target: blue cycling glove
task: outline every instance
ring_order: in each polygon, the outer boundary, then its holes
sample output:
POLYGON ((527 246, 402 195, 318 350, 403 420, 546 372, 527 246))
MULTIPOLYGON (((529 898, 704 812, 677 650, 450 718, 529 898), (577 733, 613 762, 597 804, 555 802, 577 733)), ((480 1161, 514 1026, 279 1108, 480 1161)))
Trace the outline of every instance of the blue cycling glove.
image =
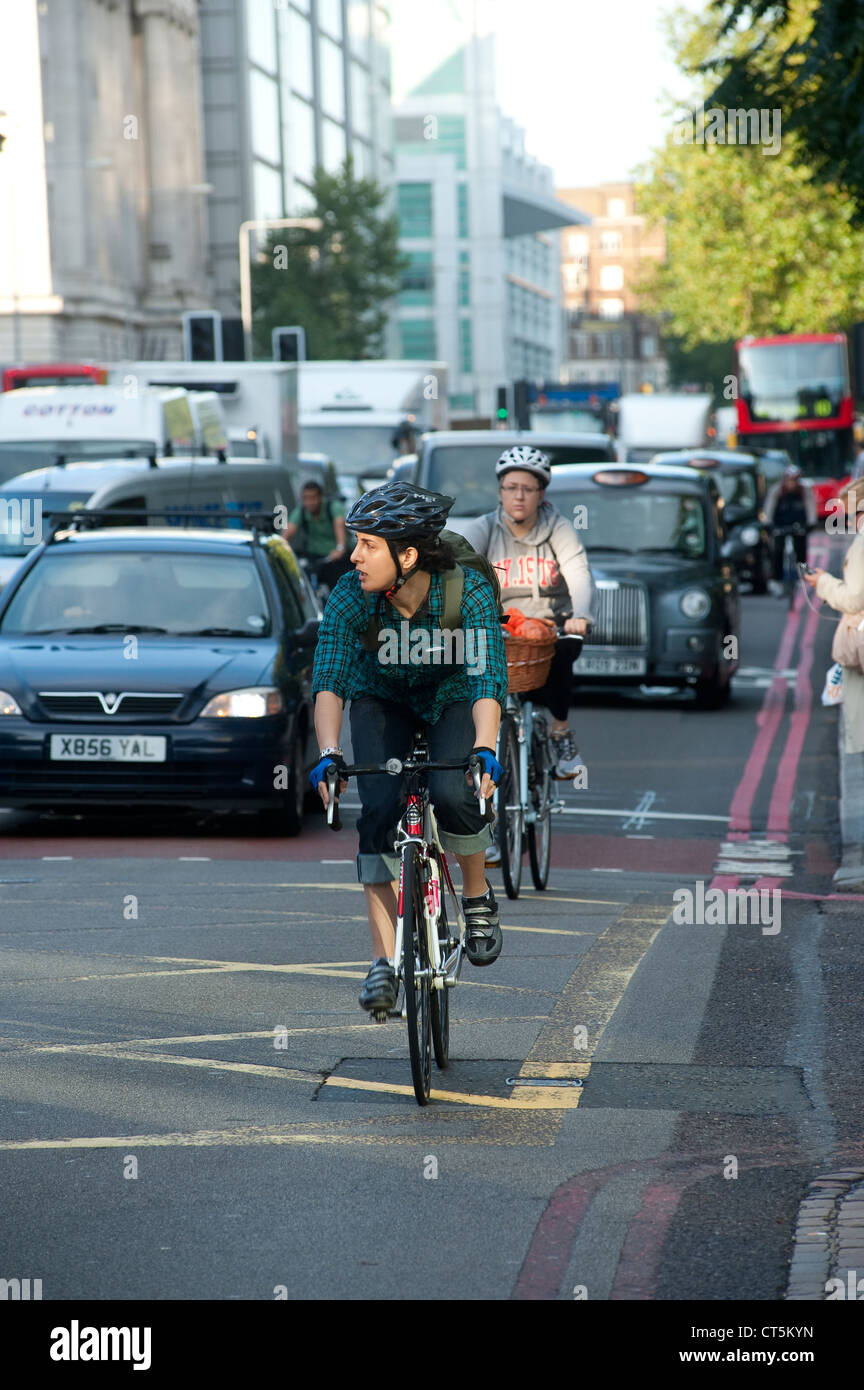
POLYGON ((471 752, 478 757, 483 772, 489 774, 494 782, 499 785, 503 776, 503 767, 497 759, 493 750, 487 747, 475 747, 471 752))
POLYGON ((321 757, 308 775, 308 781, 312 791, 317 792, 319 783, 326 781, 326 772, 328 767, 335 766, 340 774, 340 781, 348 781, 345 771, 346 765, 343 758, 337 755, 328 754, 321 757))

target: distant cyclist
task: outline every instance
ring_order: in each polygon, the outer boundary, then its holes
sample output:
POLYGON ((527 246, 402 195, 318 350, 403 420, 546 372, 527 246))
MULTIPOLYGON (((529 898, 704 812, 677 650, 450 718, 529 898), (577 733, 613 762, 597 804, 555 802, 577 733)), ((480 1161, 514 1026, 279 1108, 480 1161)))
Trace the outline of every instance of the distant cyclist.
MULTIPOLYGON (((553 619, 568 633, 585 635, 591 620, 592 580, 586 553, 572 524, 544 499, 551 474, 550 458, 537 448, 521 444, 503 451, 496 464, 500 507, 464 525, 463 532, 474 548, 489 558, 498 572, 504 607, 515 606, 530 618, 553 619)), ((558 642, 546 684, 538 690, 525 693, 525 697, 548 708, 552 716, 550 734, 556 757, 555 775, 562 780, 572 779, 583 765, 568 719, 572 682, 572 650, 567 642, 558 642)))
POLYGON ((309 480, 303 484, 301 492, 301 505, 293 510, 282 533, 283 539, 290 542, 297 555, 306 557, 319 582, 332 589, 348 568, 346 522, 341 504, 331 499, 325 499, 322 486, 317 480, 309 480))
MULTIPOLYGON (((314 664, 315 726, 321 755, 308 779, 327 805, 326 769, 333 764, 340 771, 347 765, 340 744, 344 705, 350 701, 352 752, 356 763, 371 764, 408 756, 414 731, 421 726, 427 735, 431 760, 468 759, 474 749, 483 769, 481 796, 491 797, 502 772, 494 751, 507 684, 507 669, 496 597, 489 581, 467 566, 462 572, 461 621, 465 632, 483 633, 484 660, 442 666, 421 661, 384 661, 385 645, 372 652, 363 643, 371 622, 380 624, 380 637, 398 633, 401 652, 418 651, 442 630, 444 578, 455 566, 455 551, 439 537, 454 499, 394 480, 364 495, 351 507, 346 522, 358 538, 351 559, 355 571, 343 577, 331 593, 321 626, 314 664), (413 640, 422 629, 428 636, 413 640)), ((360 800, 358 878, 364 887, 374 959, 359 997, 365 1010, 393 1008, 398 986, 391 962, 395 948, 396 894, 399 860, 394 851, 395 831, 401 810, 400 779, 382 776, 357 777, 360 800)), ((493 842, 489 810, 485 821, 465 773, 430 772, 429 784, 443 848, 456 856, 462 872, 468 960, 479 967, 498 958, 503 942, 495 895, 485 875, 485 850, 493 842)))
POLYGON ((773 579, 775 591, 782 588, 786 536, 791 535, 794 545, 796 562, 805 563, 807 556, 807 531, 816 524, 816 510, 811 491, 803 486, 801 471, 796 465, 790 465, 784 469, 779 484, 774 485, 766 497, 765 512, 773 534, 773 579))

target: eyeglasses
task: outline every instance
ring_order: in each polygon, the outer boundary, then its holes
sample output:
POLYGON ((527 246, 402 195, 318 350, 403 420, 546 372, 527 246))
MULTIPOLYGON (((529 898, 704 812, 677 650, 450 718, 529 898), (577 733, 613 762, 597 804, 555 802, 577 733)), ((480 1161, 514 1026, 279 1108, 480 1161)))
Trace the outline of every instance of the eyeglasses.
POLYGON ((542 490, 538 487, 532 487, 512 484, 510 485, 501 485, 499 490, 503 493, 514 494, 518 493, 527 496, 538 494, 542 490))

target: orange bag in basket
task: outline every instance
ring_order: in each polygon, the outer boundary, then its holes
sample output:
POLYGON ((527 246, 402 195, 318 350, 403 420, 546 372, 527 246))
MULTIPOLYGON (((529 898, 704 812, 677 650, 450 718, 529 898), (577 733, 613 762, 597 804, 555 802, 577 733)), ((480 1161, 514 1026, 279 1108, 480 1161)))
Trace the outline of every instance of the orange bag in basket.
POLYGON ((554 636, 554 628, 547 621, 527 618, 523 621, 518 634, 521 638, 529 640, 548 641, 554 636))

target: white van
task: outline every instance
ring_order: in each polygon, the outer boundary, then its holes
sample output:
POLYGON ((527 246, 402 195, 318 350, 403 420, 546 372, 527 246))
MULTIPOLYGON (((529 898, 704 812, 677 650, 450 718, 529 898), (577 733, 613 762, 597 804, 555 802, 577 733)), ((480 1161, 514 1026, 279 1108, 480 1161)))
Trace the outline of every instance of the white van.
POLYGON ((190 391, 189 398, 196 430, 197 447, 200 453, 219 457, 224 460, 230 451, 228 434, 222 402, 216 391, 190 391))
POLYGON ((193 452, 198 446, 196 426, 186 389, 141 389, 135 396, 112 387, 58 387, 24 388, 0 394, 0 483, 39 467, 51 467, 67 459, 86 460, 107 459, 156 458, 193 452))
MULTIPOLYGON (((222 510, 267 515, 284 506, 286 518, 297 502, 295 480, 287 469, 264 461, 244 460, 235 464, 202 462, 189 458, 175 458, 152 465, 146 460, 102 461, 35 470, 0 484, 0 590, 37 545, 48 536, 53 516, 86 508, 128 509, 144 507, 169 514, 200 508, 201 522, 206 522, 206 514, 222 510)), ((153 525, 171 524, 168 516, 153 516, 153 525)), ((223 518, 213 524, 233 526, 223 518)))

